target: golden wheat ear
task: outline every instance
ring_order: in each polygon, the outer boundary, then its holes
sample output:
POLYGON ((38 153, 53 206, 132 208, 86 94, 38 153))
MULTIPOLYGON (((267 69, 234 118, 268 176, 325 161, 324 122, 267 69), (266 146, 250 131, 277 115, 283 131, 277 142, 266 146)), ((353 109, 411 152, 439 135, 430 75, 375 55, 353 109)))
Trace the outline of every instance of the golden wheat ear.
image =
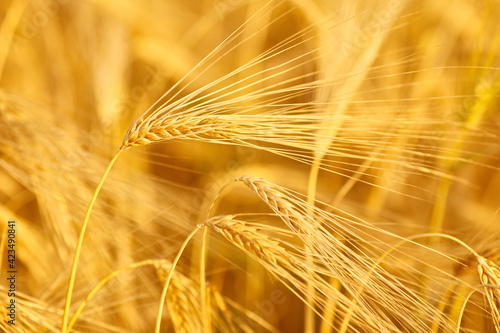
POLYGON ((223 117, 213 116, 165 116, 157 118, 148 119, 134 123, 128 131, 124 139, 121 149, 125 150, 135 146, 141 146, 156 142, 184 138, 193 138, 197 137, 211 139, 227 139, 237 137, 237 127, 229 121, 223 117))
MULTIPOLYGON (((409 285, 397 275, 390 273, 375 260, 374 256, 386 256, 381 249, 376 249, 361 236, 367 236, 364 230, 369 230, 373 235, 390 236, 397 240, 407 240, 362 220, 341 217, 330 213, 318 207, 312 207, 314 218, 309 215, 310 207, 308 203, 297 195, 269 181, 251 176, 244 176, 236 179, 242 182, 260 197, 286 224, 292 232, 308 245, 309 252, 301 251, 304 255, 311 253, 316 263, 312 267, 321 267, 325 269, 324 276, 332 277, 344 289, 351 295, 350 305, 378 316, 378 324, 388 329, 396 322, 408 328, 417 326, 419 331, 429 331, 429 324, 436 316, 438 311, 432 302, 421 297, 416 289, 409 285), (382 314, 381 308, 385 309, 382 314)), ((343 314, 346 319, 341 330, 346 332, 352 325, 350 321, 354 311, 348 307, 343 314)), ((446 329, 452 329, 451 322, 445 322, 446 329)), ((304 267, 309 267, 307 263, 301 262, 304 267)), ((319 304, 320 308, 325 309, 324 304, 319 304)), ((334 284, 328 285, 335 290, 334 284)))
POLYGON ((235 219, 235 216, 228 215, 213 218, 204 223, 204 226, 210 227, 214 230, 222 235, 232 243, 261 259, 270 261, 273 265, 279 265, 287 268, 292 260, 285 249, 280 246, 279 242, 259 233, 259 230, 242 221, 235 219))
POLYGON ((487 302, 490 310, 494 326, 497 332, 500 332, 500 268, 492 261, 485 258, 481 256, 477 256, 477 269, 480 280, 483 285, 486 285, 486 289, 485 296, 487 302))
MULTIPOLYGON (((209 227, 259 262, 282 283, 286 286, 322 320, 327 319, 317 309, 324 309, 329 300, 335 300, 337 315, 342 316, 349 316, 352 320, 352 326, 359 327, 363 331, 372 332, 399 332, 389 317, 378 315, 363 303, 357 304, 348 296, 342 293, 324 279, 330 276, 330 272, 322 267, 320 260, 316 255, 312 263, 306 259, 302 247, 284 242, 281 238, 276 238, 266 233, 273 231, 286 236, 294 235, 292 231, 247 222, 241 219, 246 215, 227 215, 213 217, 202 225, 209 227), (314 286, 316 292, 312 298, 308 298, 309 283, 314 286)), ((407 324, 412 323, 409 318, 407 324)), ((344 264, 338 261, 339 266, 344 264)))

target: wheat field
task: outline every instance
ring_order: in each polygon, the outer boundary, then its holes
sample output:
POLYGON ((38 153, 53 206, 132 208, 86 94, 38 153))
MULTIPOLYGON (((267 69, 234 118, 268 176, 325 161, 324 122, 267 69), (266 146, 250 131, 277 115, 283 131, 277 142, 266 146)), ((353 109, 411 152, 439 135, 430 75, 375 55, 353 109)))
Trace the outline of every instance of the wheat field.
POLYGON ((0 2, 0 275, 0 328, 6 332, 253 332, 360 333, 383 332, 449 333, 500 332, 500 2, 496 0, 378 0, 191 0, 187 1, 89 0, 6 0, 0 2))

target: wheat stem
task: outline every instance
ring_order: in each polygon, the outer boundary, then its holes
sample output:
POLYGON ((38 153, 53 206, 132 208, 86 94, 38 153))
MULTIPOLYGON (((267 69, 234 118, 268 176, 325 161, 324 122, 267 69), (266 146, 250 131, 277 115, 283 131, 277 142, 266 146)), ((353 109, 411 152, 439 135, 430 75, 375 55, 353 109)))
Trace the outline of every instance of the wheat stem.
POLYGON ((210 321, 210 317, 208 313, 207 302, 208 302, 207 298, 208 296, 206 292, 206 252, 208 244, 207 245, 208 239, 208 228, 203 228, 202 244, 201 249, 200 274, 200 289, 202 311, 202 315, 203 331, 209 333, 211 326, 210 321))
POLYGON ((480 289, 478 288, 493 288, 499 290, 500 290, 500 286, 498 286, 491 284, 481 284, 471 289, 465 298, 462 304, 460 311, 459 316, 457 320, 456 333, 460 333, 460 328, 462 319, 465 312, 465 308, 469 300, 474 293, 480 289))
POLYGON ((79 307, 75 312, 68 326, 68 333, 72 329, 79 315, 80 315, 84 308, 92 297, 106 284, 114 277, 126 271, 148 265, 155 265, 157 261, 149 259, 147 260, 136 263, 134 263, 128 266, 113 272, 96 285, 86 297, 85 299, 79 307))
MULTIPOLYGON (((322 159, 320 156, 316 156, 310 169, 308 185, 307 196, 308 207, 307 212, 308 216, 312 219, 314 219, 314 209, 317 186, 318 177, 322 159)), ((307 303, 305 305, 304 328, 305 333, 315 333, 315 313, 312 307, 307 304, 315 304, 311 301, 313 301, 315 292, 315 288, 313 283, 310 280, 307 284, 307 297, 306 295, 307 303)), ((308 264, 313 264, 309 249, 307 245, 304 245, 307 254, 306 259, 308 264)))
POLYGON ((163 311, 165 301, 169 285, 175 269, 177 264, 179 261, 182 254, 190 241, 202 226, 198 225, 185 240, 172 264, 172 266, 165 282, 164 287, 162 291, 160 303, 157 317, 155 329, 155 333, 160 333, 161 323, 161 319, 163 311))
MULTIPOLYGON (((204 228, 203 231, 201 251, 200 268, 200 295, 201 299, 202 313, 203 331, 209 333, 211 330, 211 319, 208 310, 209 299, 207 298, 211 295, 206 293, 206 256, 209 241, 208 236, 208 228, 204 228)), ((207 213, 206 220, 208 221, 212 212, 216 209, 219 200, 217 200, 227 186, 237 180, 231 180, 222 186, 217 193, 210 206, 207 213)))
POLYGON ((67 329, 70 308, 72 295, 77 269, 79 258, 81 251, 86 230, 89 220, 91 212, 100 191, 112 167, 123 150, 119 149, 114 156, 110 162, 95 191, 91 200, 84 219, 81 229, 72 265, 66 298, 62 324, 61 331, 63 333, 69 332, 68 327, 67 329))

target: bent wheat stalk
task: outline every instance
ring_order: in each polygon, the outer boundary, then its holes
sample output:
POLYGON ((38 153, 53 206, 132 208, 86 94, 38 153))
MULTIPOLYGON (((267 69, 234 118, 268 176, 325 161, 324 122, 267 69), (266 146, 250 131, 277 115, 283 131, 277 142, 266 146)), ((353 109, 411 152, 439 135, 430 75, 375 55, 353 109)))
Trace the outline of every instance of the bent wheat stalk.
POLYGON ((161 264, 165 264, 168 263, 164 260, 157 260, 149 259, 141 262, 134 263, 124 268, 115 271, 110 274, 106 277, 88 293, 86 297, 73 316, 70 321, 67 330, 70 331, 73 327, 77 320, 79 315, 80 315, 85 307, 88 303, 97 293, 100 289, 115 277, 127 271, 136 269, 144 266, 149 265, 156 267, 161 264))
POLYGON ((182 245, 176 257, 173 262, 169 273, 166 279, 161 296, 155 329, 155 333, 159 333, 161 326, 161 319, 169 285, 176 267, 183 253, 189 242, 195 235, 199 230, 202 226, 197 226, 186 239, 182 245))
POLYGON ((68 285, 63 316, 62 327, 61 329, 63 333, 69 332, 68 321, 71 302, 72 295, 78 264, 79 259, 82 247, 84 238, 88 224, 91 212, 100 191, 111 169, 122 151, 120 148, 110 162, 104 174, 97 187, 89 204, 80 232, 75 252, 70 275, 70 279, 68 285))
MULTIPOLYGON (((456 333, 460 333, 461 329, 461 324, 463 316, 465 312, 465 309, 469 301, 473 294, 481 289, 487 288, 493 290, 500 291, 500 286, 496 285, 488 284, 482 284, 477 286, 476 286, 471 289, 464 299, 460 309, 456 327, 455 332, 456 333)), ((494 324, 495 328, 498 333, 499 328, 494 322, 494 324)))

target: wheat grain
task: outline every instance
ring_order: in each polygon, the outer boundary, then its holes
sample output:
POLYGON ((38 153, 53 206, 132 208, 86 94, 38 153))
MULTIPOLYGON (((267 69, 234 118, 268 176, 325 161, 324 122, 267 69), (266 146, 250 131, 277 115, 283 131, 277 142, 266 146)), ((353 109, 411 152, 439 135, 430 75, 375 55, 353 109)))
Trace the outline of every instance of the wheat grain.
POLYGON ((259 229, 250 226, 243 221, 235 220, 235 216, 227 215, 228 216, 214 217, 203 224, 210 227, 222 235, 231 242, 239 247, 260 258, 268 261, 275 265, 278 265, 282 267, 290 267, 290 263, 292 259, 287 253, 285 249, 280 246, 278 241, 269 238, 259 232, 259 229))
POLYGON ((201 137, 215 139, 225 139, 237 137, 237 127, 229 121, 223 117, 217 116, 188 116, 184 117, 176 116, 164 116, 157 119, 153 118, 139 121, 132 125, 124 139, 121 149, 125 150, 134 146, 140 146, 149 144, 155 142, 173 139, 201 137))
POLYGON ((201 306, 199 300, 199 293, 191 281, 186 278, 177 278, 172 280, 171 288, 167 298, 167 304, 172 321, 176 332, 187 332, 185 333, 194 332, 202 332, 202 327, 199 309, 201 306))
POLYGON ((288 223, 291 229, 299 233, 305 233, 311 229, 311 225, 304 224, 303 215, 298 212, 293 207, 276 185, 263 179, 251 176, 243 176, 236 179, 241 181, 251 189, 282 218, 288 223))

